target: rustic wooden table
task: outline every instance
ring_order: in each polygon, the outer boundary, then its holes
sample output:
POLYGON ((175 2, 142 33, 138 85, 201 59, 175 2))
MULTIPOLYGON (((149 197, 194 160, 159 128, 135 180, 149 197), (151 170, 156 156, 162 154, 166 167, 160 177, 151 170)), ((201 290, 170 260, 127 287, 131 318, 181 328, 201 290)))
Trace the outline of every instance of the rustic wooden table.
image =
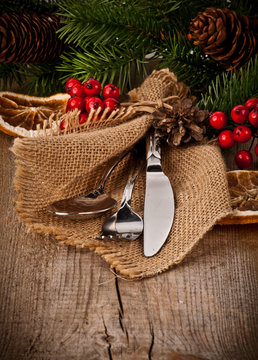
POLYGON ((117 276, 100 257, 86 250, 57 246, 52 237, 26 233, 25 226, 18 221, 13 204, 15 193, 12 183, 15 168, 13 155, 9 150, 14 139, 1 133, 0 138, 0 267, 0 301, 1 305, 0 322, 0 359, 71 360, 87 360, 112 359, 116 360, 167 359, 252 360, 258 359, 257 332, 257 311, 256 262, 258 230, 258 225, 214 227, 216 238, 211 240, 209 233, 181 264, 159 276, 139 281, 129 281, 117 276))

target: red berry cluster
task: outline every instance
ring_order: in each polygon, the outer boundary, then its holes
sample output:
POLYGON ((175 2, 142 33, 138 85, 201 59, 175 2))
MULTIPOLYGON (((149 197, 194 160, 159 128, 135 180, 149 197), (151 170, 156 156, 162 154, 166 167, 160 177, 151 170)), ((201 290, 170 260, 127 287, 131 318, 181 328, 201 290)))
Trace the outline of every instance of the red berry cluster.
MULTIPOLYGON (((99 108, 101 109, 99 113, 98 118, 100 118, 103 111, 107 108, 109 109, 107 113, 108 114, 120 107, 120 103, 118 99, 120 92, 118 87, 112 84, 108 84, 102 89, 100 82, 95 79, 90 77, 86 82, 82 83, 76 78, 69 78, 66 83, 65 88, 66 92, 71 96, 67 103, 66 112, 68 112, 76 109, 80 110, 79 123, 82 124, 86 122, 90 113, 91 109, 97 110, 99 108), (101 98, 100 94, 102 90, 102 96, 101 98)), ((66 126, 64 119, 60 124, 60 128, 63 130, 66 126)))
MULTIPOLYGON (((239 125, 235 126, 233 131, 225 128, 227 124, 227 118, 224 112, 217 111, 212 113, 209 120, 210 124, 213 128, 219 130, 224 129, 226 130, 221 131, 218 137, 218 142, 222 148, 232 148, 236 142, 240 143, 244 143, 249 141, 253 136, 253 140, 249 149, 245 150, 238 151, 235 156, 235 161, 237 165, 240 169, 244 169, 250 167, 252 163, 252 155, 250 151, 252 147, 254 141, 258 136, 258 98, 253 98, 246 101, 245 105, 238 105, 234 107, 231 111, 231 117, 234 123, 239 125)), ((255 153, 258 157, 258 143, 255 147, 255 153)))

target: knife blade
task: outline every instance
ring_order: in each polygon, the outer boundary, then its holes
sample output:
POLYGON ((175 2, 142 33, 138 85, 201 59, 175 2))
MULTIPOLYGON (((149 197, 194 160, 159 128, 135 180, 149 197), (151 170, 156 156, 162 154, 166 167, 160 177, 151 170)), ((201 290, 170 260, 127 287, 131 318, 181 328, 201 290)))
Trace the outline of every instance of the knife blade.
POLYGON ((147 136, 146 149, 146 157, 147 161, 146 176, 146 184, 144 208, 144 256, 149 257, 154 256, 161 248, 167 239, 173 223, 175 207, 173 190, 170 181, 163 171, 161 164, 161 150, 159 137, 154 130, 147 136))

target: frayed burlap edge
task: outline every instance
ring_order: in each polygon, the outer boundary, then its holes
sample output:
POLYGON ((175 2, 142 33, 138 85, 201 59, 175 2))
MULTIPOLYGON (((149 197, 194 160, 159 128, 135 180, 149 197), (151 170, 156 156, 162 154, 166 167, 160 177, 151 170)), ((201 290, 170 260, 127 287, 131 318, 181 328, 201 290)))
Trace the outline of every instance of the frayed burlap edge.
MULTIPOLYGON (((224 207, 224 209, 211 221, 203 226, 197 237, 193 239, 189 247, 184 249, 184 253, 179 256, 171 263, 161 267, 155 270, 155 273, 149 269, 142 271, 130 261, 126 255, 112 249, 108 249, 104 246, 100 242, 93 238, 85 244, 78 242, 77 237, 72 235, 67 236, 66 231, 59 231, 55 226, 46 226, 45 224, 39 223, 23 205, 23 197, 21 191, 21 185, 33 181, 33 175, 26 166, 22 158, 15 161, 18 166, 16 170, 15 179, 14 183, 19 197, 16 200, 17 211, 21 220, 25 223, 28 232, 34 231, 40 234, 50 234, 54 235, 60 245, 73 245, 78 248, 87 248, 99 255, 121 276, 123 276, 128 279, 141 279, 147 277, 151 277, 161 273, 171 268, 175 265, 180 263, 186 256, 190 254, 195 245, 203 238, 208 231, 211 231, 214 226, 219 220, 232 213, 229 194, 228 195, 228 205, 224 207)), ((15 154, 17 149, 11 149, 15 154)), ((142 243, 142 236, 140 240, 142 243)), ((225 166, 224 171, 226 172, 225 166)))
MULTIPOLYGON (((188 256, 199 242, 206 236, 208 232, 212 231, 217 222, 233 212, 231 208, 217 216, 212 223, 204 227, 202 232, 191 244, 191 245, 182 256, 178 257, 173 263, 162 268, 158 270, 154 273, 149 271, 145 272, 135 270, 132 264, 129 269, 128 262, 128 258, 124 255, 117 253, 113 253, 112 250, 108 250, 107 248, 99 246, 97 247, 88 245, 81 245, 76 243, 76 238, 70 237, 66 240, 62 239, 66 236, 61 232, 57 231, 55 227, 48 227, 39 223, 30 223, 34 220, 32 218, 24 216, 19 216, 24 222, 28 233, 32 232, 36 232, 39 234, 45 235, 47 234, 55 236, 56 240, 60 240, 57 244, 61 246, 63 245, 74 246, 80 249, 88 249, 92 251, 98 255, 110 265, 110 268, 115 270, 117 274, 118 274, 126 279, 139 280, 152 277, 165 272, 170 269, 179 264, 188 256), (116 260, 120 259, 120 263, 116 260)), ((93 239, 92 242, 97 241, 93 239)))

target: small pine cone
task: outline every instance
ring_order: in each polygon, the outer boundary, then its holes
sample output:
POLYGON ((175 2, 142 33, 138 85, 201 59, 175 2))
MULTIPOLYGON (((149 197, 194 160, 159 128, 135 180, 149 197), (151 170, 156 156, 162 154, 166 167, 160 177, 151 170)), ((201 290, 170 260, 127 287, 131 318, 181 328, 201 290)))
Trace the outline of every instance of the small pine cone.
POLYGON ((0 62, 29 63, 41 63, 54 61, 55 59, 59 57, 64 50, 64 43, 57 37, 57 31, 60 26, 60 21, 58 17, 52 14, 50 15, 24 14, 11 14, 3 13, 0 17, 0 62))
POLYGON ((188 98, 179 103, 175 104, 169 109, 164 107, 159 109, 153 113, 153 126, 157 131, 158 135, 165 139, 169 145, 173 145, 178 146, 182 143, 188 143, 192 140, 199 142, 203 140, 206 129, 204 123, 208 116, 208 111, 204 110, 199 110, 199 108, 193 105, 192 99, 188 98))
POLYGON ((190 36, 188 37, 195 39, 194 44, 201 46, 205 54, 206 54, 225 67, 228 71, 236 68, 240 68, 248 63, 251 57, 255 56, 257 52, 257 32, 255 35, 255 29, 246 16, 238 14, 234 11, 226 8, 225 9, 207 8, 204 12, 200 12, 193 20, 190 25, 190 36))

